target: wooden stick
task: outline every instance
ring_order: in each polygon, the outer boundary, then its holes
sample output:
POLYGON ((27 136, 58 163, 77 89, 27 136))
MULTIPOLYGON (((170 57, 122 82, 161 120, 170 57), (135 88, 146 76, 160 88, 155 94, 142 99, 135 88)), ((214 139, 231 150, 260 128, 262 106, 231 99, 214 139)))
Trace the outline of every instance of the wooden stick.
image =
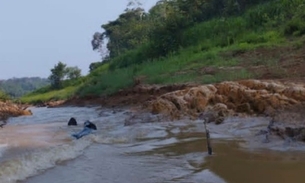
POLYGON ((207 128, 206 124, 207 120, 205 118, 204 120, 204 124, 206 135, 207 142, 207 146, 208 154, 211 155, 212 155, 212 149, 210 139, 210 134, 208 129, 207 128))

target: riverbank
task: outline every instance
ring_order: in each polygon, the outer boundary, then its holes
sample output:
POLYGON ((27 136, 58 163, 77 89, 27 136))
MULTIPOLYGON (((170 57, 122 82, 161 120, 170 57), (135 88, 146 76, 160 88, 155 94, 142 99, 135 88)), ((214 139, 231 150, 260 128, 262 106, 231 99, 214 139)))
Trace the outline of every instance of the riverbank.
POLYGON ((305 111, 305 85, 301 82, 292 83, 291 81, 276 81, 245 80, 236 82, 224 82, 212 85, 204 85, 193 87, 189 89, 179 90, 162 95, 156 99, 148 102, 145 106, 152 114, 161 114, 172 120, 178 120, 186 117, 193 120, 200 119, 205 120, 209 123, 215 124, 212 131, 225 135, 233 135, 245 139, 249 147, 253 148, 266 147, 274 149, 281 148, 276 146, 284 143, 295 146, 291 149, 303 149, 303 143, 296 143, 305 141, 305 121, 304 117, 305 111))
POLYGON ((262 147, 280 150, 286 149, 290 147, 295 150, 298 149, 303 149, 305 138, 305 84, 300 80, 264 80, 248 80, 224 82, 214 84, 204 85, 187 84, 181 85, 155 86, 145 86, 140 85, 128 90, 121 91, 107 98, 93 98, 73 99, 65 102, 62 106, 69 105, 85 106, 94 105, 98 105, 104 108, 112 108, 114 113, 121 108, 125 108, 129 109, 129 114, 125 121, 126 126, 133 125, 139 123, 149 123, 166 121, 189 120, 201 120, 205 119, 209 122, 208 127, 212 129, 211 132, 222 136, 229 136, 246 140, 248 148, 258 148, 262 147), (202 115, 201 119, 197 119, 201 113, 202 115))
MULTIPOLYGON (((231 117, 267 117, 267 122, 264 126, 264 138, 269 135, 279 137, 285 141, 290 140, 304 141, 305 136, 303 112, 305 99, 305 74, 304 37, 299 40, 294 39, 285 46, 273 47, 264 46, 249 50, 231 50, 223 51, 218 53, 221 57, 222 63, 213 65, 196 65, 193 70, 185 66, 183 70, 176 71, 171 75, 160 74, 161 80, 179 76, 188 76, 189 73, 194 73, 193 83, 159 84, 148 84, 150 80, 148 76, 139 77, 133 76, 133 86, 119 91, 110 95, 104 95, 102 90, 94 89, 95 95, 87 95, 83 98, 76 95, 65 101, 49 101, 43 104, 49 107, 78 106, 98 106, 112 109, 114 113, 121 108, 130 109, 130 114, 125 120, 125 125, 132 125, 138 123, 144 123, 166 121, 170 120, 174 121, 185 118, 187 119, 196 120, 201 113, 205 113, 210 119, 211 124, 219 124, 219 128, 231 117), (247 70, 248 76, 253 79, 243 80, 239 77, 235 77, 237 73, 241 72, 247 70), (230 59, 238 60, 238 64, 233 66, 224 64, 229 62, 230 59), (272 119, 274 119, 274 127, 266 129, 272 119), (212 82, 214 77, 216 78, 223 75, 219 81, 212 82), (209 80, 209 84, 202 84, 202 80, 209 80)), ((89 83, 88 87, 98 86, 98 82, 105 82, 101 77, 96 82, 89 83)), ((125 83, 124 77, 119 77, 117 81, 108 80, 111 83, 125 83)))
POLYGON ((6 101, 8 102, 1 102, 0 100, 0 121, 6 123, 6 120, 10 117, 14 117, 26 115, 32 115, 32 112, 29 110, 27 110, 28 105, 22 105, 16 104, 12 102, 6 101))

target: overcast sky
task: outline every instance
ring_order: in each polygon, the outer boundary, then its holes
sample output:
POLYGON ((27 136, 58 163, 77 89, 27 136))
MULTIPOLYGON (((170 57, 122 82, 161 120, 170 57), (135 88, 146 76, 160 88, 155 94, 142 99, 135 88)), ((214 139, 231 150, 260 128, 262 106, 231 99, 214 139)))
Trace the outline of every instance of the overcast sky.
MULTIPOLYGON (((0 6, 0 79, 6 79, 14 77, 33 77, 37 76, 47 78, 50 74, 50 69, 54 67, 60 60, 70 66, 75 66, 79 67, 85 76, 88 72, 90 63, 95 62, 100 60, 100 55, 92 50, 90 42, 93 34, 98 31, 102 32, 101 25, 113 20, 115 20, 121 12, 122 14, 129 0, 36 0, 1 0, 0 6)), ((157 0, 141 0, 146 11, 157 2, 157 0)))

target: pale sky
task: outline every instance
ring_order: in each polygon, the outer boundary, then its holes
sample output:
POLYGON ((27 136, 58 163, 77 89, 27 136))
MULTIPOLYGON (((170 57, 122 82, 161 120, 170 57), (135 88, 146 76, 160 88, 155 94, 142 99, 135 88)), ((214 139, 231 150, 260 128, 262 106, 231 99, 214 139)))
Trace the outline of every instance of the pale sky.
MULTIPOLYGON (((100 61, 100 57, 99 53, 92 51, 91 43, 92 35, 96 32, 102 32, 101 25, 117 18, 123 12, 129 0, 34 0, 0 0, 0 79, 6 79, 14 77, 41 77, 46 78, 51 74, 50 69, 54 67, 60 60, 68 66, 76 66, 81 69, 83 75, 88 74, 90 63, 100 61)), ((143 7, 147 10, 155 4, 158 0, 141 0, 143 7)))

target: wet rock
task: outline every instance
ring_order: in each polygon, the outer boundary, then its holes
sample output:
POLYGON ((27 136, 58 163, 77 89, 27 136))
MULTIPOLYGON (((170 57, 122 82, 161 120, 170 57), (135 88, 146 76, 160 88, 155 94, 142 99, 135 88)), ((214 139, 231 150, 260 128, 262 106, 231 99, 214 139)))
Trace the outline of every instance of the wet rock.
POLYGON ((296 140, 305 141, 305 128, 303 127, 291 128, 293 127, 285 127, 285 135, 287 135, 287 136, 296 140))
POLYGON ((266 139, 267 139, 269 143, 269 136, 271 135, 275 135, 280 137, 287 142, 286 143, 286 144, 296 140, 299 141, 305 141, 305 127, 296 127, 286 126, 285 124, 281 123, 280 124, 269 126, 268 126, 267 130, 261 130, 255 135, 266 135, 266 139))

